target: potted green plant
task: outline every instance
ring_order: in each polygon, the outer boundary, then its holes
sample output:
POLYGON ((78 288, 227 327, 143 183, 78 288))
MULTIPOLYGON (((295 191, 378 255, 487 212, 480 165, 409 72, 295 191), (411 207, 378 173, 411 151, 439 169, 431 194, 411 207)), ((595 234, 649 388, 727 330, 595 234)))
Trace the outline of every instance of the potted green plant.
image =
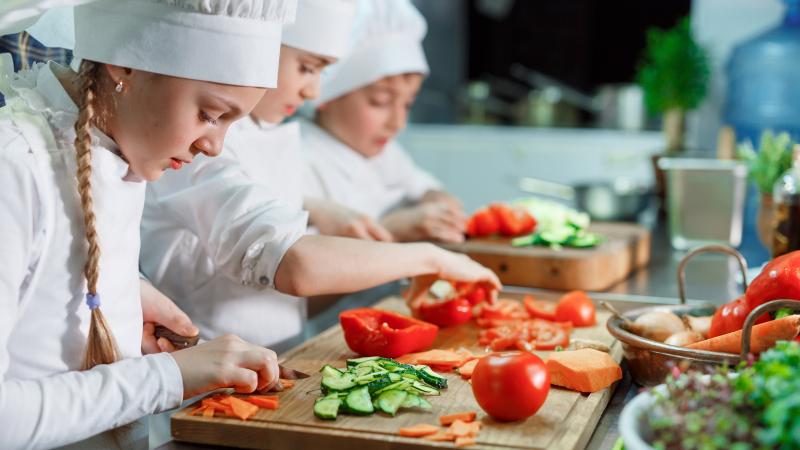
POLYGON ((788 133, 775 134, 767 129, 761 136, 757 152, 749 140, 738 146, 737 157, 748 165, 748 177, 755 183, 760 195, 760 202, 757 220, 757 229, 760 241, 769 248, 771 244, 771 237, 773 202, 772 192, 776 181, 792 166, 792 149, 794 144, 788 133))
POLYGON ((665 31, 657 28, 652 28, 647 31, 647 44, 636 77, 638 84, 643 88, 646 107, 651 114, 661 114, 663 118, 663 128, 667 143, 666 154, 671 156, 682 151, 684 147, 686 112, 695 109, 706 96, 710 71, 708 54, 704 48, 697 43, 692 35, 689 18, 685 17, 674 28, 665 31))
POLYGON ((740 367, 736 375, 723 366, 709 375, 696 372, 677 373, 664 384, 639 395, 625 407, 620 419, 620 429, 626 450, 692 450, 697 449, 708 450, 721 449, 728 450, 793 449, 800 448, 800 343, 783 341, 778 343, 773 349, 763 353, 758 361, 748 367, 740 367))

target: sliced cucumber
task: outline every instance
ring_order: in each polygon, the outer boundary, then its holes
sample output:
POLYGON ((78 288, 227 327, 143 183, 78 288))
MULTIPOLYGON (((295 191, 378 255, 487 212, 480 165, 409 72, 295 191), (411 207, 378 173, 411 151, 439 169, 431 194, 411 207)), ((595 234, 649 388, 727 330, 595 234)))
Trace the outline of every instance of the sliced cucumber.
POLYGON ((408 393, 405 399, 401 405, 401 408, 419 408, 427 410, 432 408, 432 405, 424 398, 416 394, 412 393, 408 393))
POLYGON ((325 365, 320 371, 323 377, 334 378, 340 378, 344 376, 344 372, 329 365, 325 365))
POLYGON ((337 397, 326 397, 328 396, 319 398, 315 403, 313 410, 315 416, 324 420, 335 420, 342 401, 337 397))
POLYGON ((402 380, 391 384, 381 389, 375 391, 372 395, 379 395, 386 391, 393 390, 405 390, 412 386, 414 382, 415 383, 419 383, 417 381, 407 380, 402 380))
POLYGON ((390 373, 389 372, 388 377, 392 382, 397 382, 402 380, 403 379, 402 375, 401 375, 397 373, 390 373))
POLYGON ((350 391, 344 401, 347 411, 355 414, 366 415, 373 413, 374 409, 368 388, 366 386, 357 388, 350 391))
POLYGON ((376 361, 382 359, 382 358, 377 356, 374 356, 370 357, 365 357, 354 359, 349 359, 345 362, 348 368, 354 367, 365 362, 372 361, 376 361))
POLYGON ((440 394, 439 390, 431 387, 419 381, 415 381, 411 383, 410 388, 415 391, 421 394, 426 395, 438 395, 440 394))
POLYGON ((378 409, 387 414, 394 416, 407 397, 409 393, 399 390, 388 390, 379 395, 377 401, 378 409))
POLYGON ((567 245, 578 248, 585 248, 592 247, 596 246, 601 243, 601 239, 596 234, 592 233, 583 233, 575 236, 570 240, 568 241, 567 245))
POLYGON ((562 245, 566 243, 568 239, 570 239, 574 233, 574 229, 571 227, 561 227, 559 228, 552 228, 547 230, 540 233, 539 236, 542 240, 550 244, 558 244, 562 245))
POLYGON ((520 247, 533 245, 536 239, 536 234, 527 235, 515 238, 511 240, 511 245, 514 247, 520 247))
POLYGON ((447 388, 448 384, 447 378, 440 375, 434 371, 428 366, 423 366, 419 369, 417 371, 423 381, 428 384, 438 389, 443 389, 447 388))
POLYGON ((367 386, 371 395, 378 391, 394 383, 387 375, 383 375, 382 377, 374 381, 370 382, 367 386))
POLYGON ((346 373, 339 377, 323 377, 321 384, 323 388, 329 391, 344 391, 356 386, 355 379, 351 373, 346 373))

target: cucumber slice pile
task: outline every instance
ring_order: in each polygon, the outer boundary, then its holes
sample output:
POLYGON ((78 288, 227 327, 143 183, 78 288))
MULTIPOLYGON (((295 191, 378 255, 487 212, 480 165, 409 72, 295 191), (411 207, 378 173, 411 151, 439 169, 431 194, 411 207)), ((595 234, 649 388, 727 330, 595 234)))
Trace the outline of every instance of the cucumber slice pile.
POLYGON ((345 369, 338 369, 327 364, 319 371, 322 375, 321 387, 323 395, 316 400, 313 410, 316 417, 327 420, 335 420, 339 413, 359 415, 369 415, 378 410, 393 417, 401 408, 411 408, 430 409, 431 405, 423 396, 439 395, 441 389, 447 389, 447 379, 437 373, 427 366, 402 364, 392 359, 379 357, 366 357, 347 360, 345 369))
POLYGON ((590 220, 588 215, 577 211, 555 202, 532 198, 515 201, 514 205, 523 207, 537 219, 537 227, 533 234, 519 237, 512 240, 512 246, 517 247, 532 246, 548 246, 554 249, 559 249, 564 247, 579 248, 589 248, 594 247, 602 243, 603 239, 600 235, 588 231, 590 220))

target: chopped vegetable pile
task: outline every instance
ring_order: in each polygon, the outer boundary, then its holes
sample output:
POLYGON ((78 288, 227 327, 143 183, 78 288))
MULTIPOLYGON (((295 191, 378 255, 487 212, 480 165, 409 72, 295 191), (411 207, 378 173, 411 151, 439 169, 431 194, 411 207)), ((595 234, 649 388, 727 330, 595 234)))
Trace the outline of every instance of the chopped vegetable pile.
POLYGON ((321 386, 323 395, 315 401, 314 413, 319 419, 334 420, 340 412, 358 415, 370 415, 376 410, 394 416, 400 408, 413 408, 430 409, 431 405, 423 396, 438 395, 441 389, 447 388, 447 379, 436 373, 429 366, 404 364, 388 358, 376 357, 366 357, 347 360, 347 369, 338 369, 328 364, 321 369, 322 377, 321 386))
POLYGON ((590 219, 588 214, 582 213, 556 202, 535 198, 514 201, 513 206, 524 209, 537 220, 537 225, 534 233, 512 240, 512 245, 517 247, 533 245, 550 247, 556 249, 564 247, 583 248, 588 248, 596 246, 602 243, 603 239, 600 235, 588 231, 590 219))

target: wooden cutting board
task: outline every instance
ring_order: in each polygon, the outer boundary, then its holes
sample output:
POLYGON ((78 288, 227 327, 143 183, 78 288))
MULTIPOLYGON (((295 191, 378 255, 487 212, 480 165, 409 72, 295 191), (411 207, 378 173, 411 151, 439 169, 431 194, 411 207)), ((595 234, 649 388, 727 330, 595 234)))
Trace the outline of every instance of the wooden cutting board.
POLYGON ((558 290, 577 290, 602 291, 625 279, 636 269, 646 266, 650 258, 651 235, 648 229, 632 223, 597 222, 591 225, 590 230, 605 237, 605 242, 595 248, 583 249, 565 248, 557 250, 546 247, 534 246, 515 248, 510 245, 510 239, 498 238, 471 239, 461 244, 448 244, 443 247, 466 254, 496 272, 504 284, 558 290))
MULTIPOLYGON (((399 428, 422 423, 437 425, 440 415, 466 411, 477 411, 483 427, 475 445, 468 448, 489 449, 510 449, 575 450, 584 448, 613 392, 613 387, 588 395, 553 386, 546 401, 536 415, 524 421, 509 423, 498 422, 487 416, 476 403, 469 383, 454 374, 447 374, 449 386, 440 396, 426 397, 433 406, 431 411, 401 410, 394 418, 378 413, 366 417, 341 415, 334 421, 324 421, 316 418, 312 410, 321 379, 318 371, 325 363, 344 368, 346 359, 356 357, 346 346, 341 330, 337 325, 286 354, 284 365, 313 375, 309 378, 298 381, 294 388, 279 394, 281 407, 276 411, 260 410, 255 417, 245 422, 235 419, 219 417, 209 418, 188 415, 195 405, 175 413, 171 421, 172 436, 175 440, 195 443, 257 449, 287 450, 304 449, 351 450, 355 448, 395 450, 440 447, 453 447, 453 443, 436 443, 420 439, 400 437, 397 433, 399 428)), ((472 323, 462 326, 441 330, 434 345, 438 348, 465 347, 477 353, 482 351, 476 344, 479 328, 472 323)), ((609 345, 613 357, 619 362, 622 357, 621 345, 606 331, 605 324, 610 314, 598 311, 596 327, 574 329, 571 337, 592 339, 609 345)), ((407 313, 402 299, 392 297, 381 302, 375 307, 407 313)), ((520 299, 519 295, 509 294, 502 297, 520 299)), ((538 352, 543 359, 550 352, 538 352)))

